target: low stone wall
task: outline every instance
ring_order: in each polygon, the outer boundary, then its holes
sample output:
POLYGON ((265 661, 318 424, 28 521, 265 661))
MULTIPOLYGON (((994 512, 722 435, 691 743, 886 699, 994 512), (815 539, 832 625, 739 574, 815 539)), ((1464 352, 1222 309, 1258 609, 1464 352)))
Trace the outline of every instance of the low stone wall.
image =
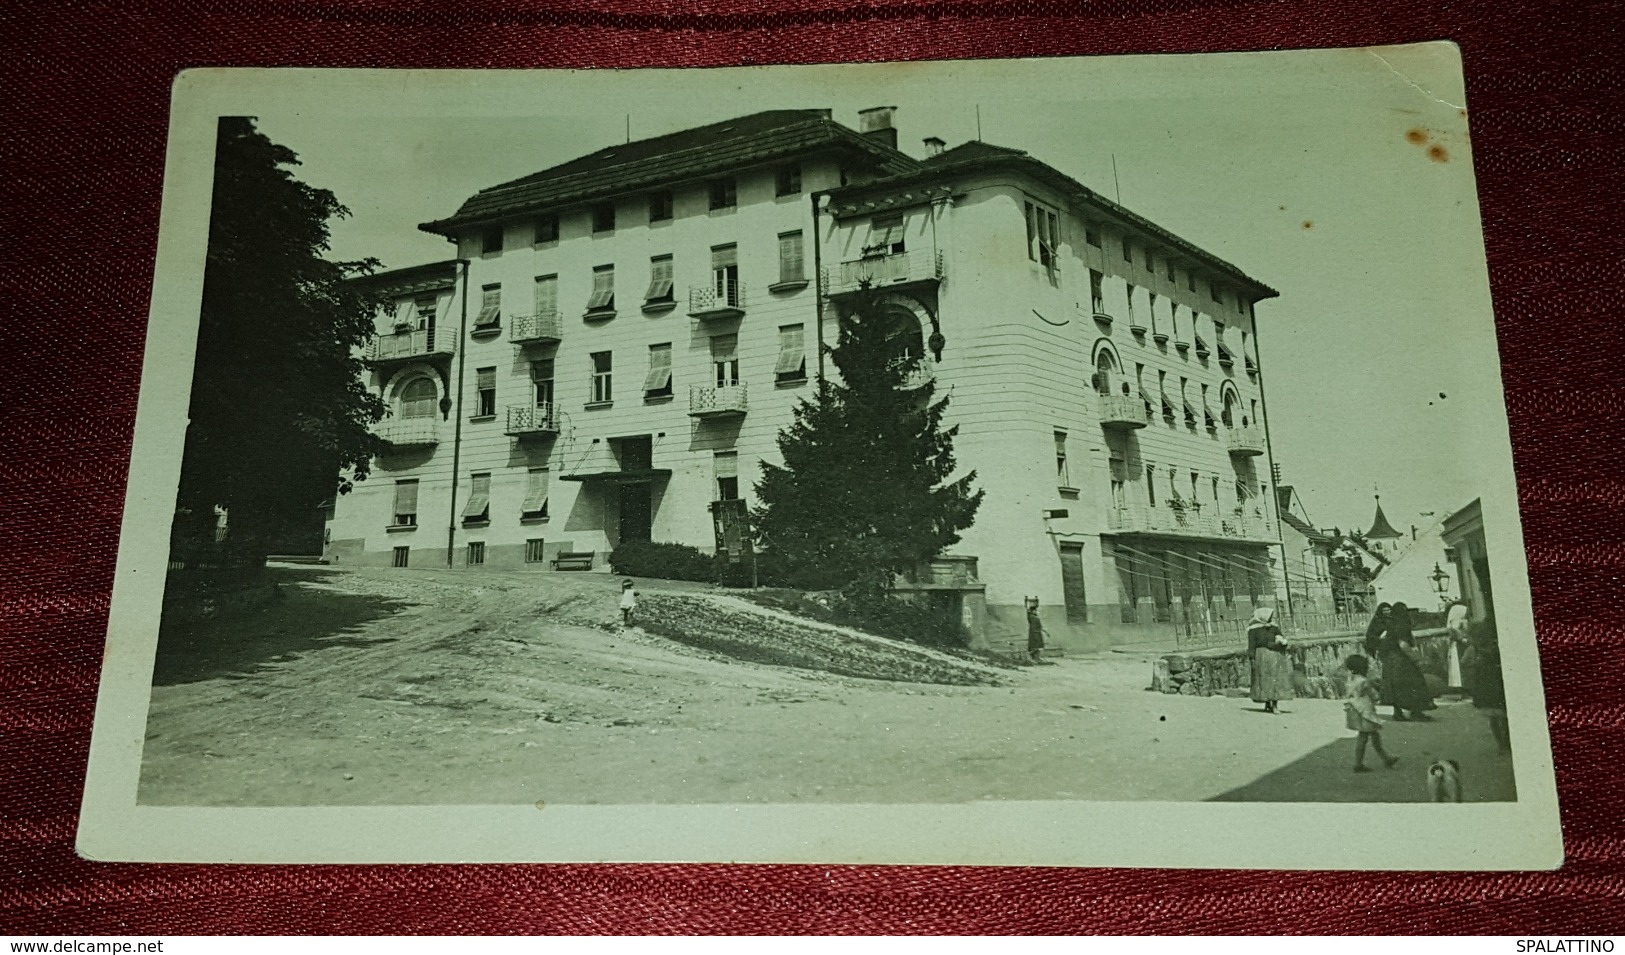
MULTIPOLYGON (((1251 660, 1245 648, 1220 648, 1167 654, 1153 661, 1151 689, 1163 693, 1207 696, 1220 695, 1244 697, 1248 695, 1251 679, 1251 660)), ((1341 633, 1288 638, 1294 668, 1301 679, 1297 680, 1299 697, 1338 699, 1344 696, 1347 674, 1341 667, 1348 656, 1358 653, 1364 655, 1363 633, 1341 633)), ((1440 628, 1416 632, 1416 644, 1422 655, 1422 670, 1442 689, 1447 646, 1446 631, 1440 628)), ((1372 658, 1370 675, 1375 678, 1381 675, 1380 663, 1372 658)))

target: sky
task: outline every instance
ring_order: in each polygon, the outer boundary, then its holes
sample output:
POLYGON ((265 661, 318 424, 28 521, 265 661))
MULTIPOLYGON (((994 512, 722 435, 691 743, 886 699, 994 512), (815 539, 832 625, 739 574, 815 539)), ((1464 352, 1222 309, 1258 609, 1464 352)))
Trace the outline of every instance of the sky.
POLYGON ((389 269, 452 257, 449 243, 416 230, 417 223, 449 215, 472 193, 631 137, 642 138, 769 108, 832 108, 836 120, 855 126, 861 107, 895 105, 900 147, 919 157, 924 136, 940 136, 951 146, 973 139, 1019 148, 1237 266, 1282 294, 1257 306, 1258 342, 1275 460, 1317 526, 1368 527, 1377 491, 1394 526, 1423 528, 1482 493, 1486 479, 1511 468, 1457 52, 1446 44, 1375 50, 679 71, 589 71, 461 73, 307 71, 242 99, 267 135, 301 155, 300 179, 333 191, 353 216, 333 224, 333 259, 376 257, 389 269))

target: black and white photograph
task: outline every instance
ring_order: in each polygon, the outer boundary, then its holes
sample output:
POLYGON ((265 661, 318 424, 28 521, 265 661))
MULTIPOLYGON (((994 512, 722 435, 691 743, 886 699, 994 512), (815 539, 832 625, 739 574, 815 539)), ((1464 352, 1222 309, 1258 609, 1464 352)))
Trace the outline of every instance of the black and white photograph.
POLYGON ((80 846, 92 858, 164 861, 810 861, 1332 868, 1542 868, 1560 861, 1555 795, 1458 55, 1448 43, 1366 50, 664 71, 192 71, 179 77, 141 405, 80 846))

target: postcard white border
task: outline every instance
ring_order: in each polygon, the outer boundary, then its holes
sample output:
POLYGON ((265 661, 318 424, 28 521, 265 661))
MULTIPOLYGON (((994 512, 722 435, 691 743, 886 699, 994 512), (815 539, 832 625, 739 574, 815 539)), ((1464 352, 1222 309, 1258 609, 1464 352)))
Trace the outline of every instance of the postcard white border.
MULTIPOLYGON (((375 105, 382 115, 531 114, 540 88, 607 97, 657 89, 672 97, 719 91, 753 109, 767 86, 816 90, 826 86, 960 90, 971 83, 1016 97, 1051 83, 1099 83, 1127 57, 749 68, 720 71, 442 71, 210 69, 186 71, 175 81, 155 280, 107 641, 77 846, 88 859, 114 861, 313 863, 418 862, 593 862, 626 861, 963 864, 1302 869, 1521 870, 1557 867, 1564 855, 1539 666, 1533 641, 1503 642, 1518 801, 1504 804, 1410 804, 991 802, 939 805, 455 806, 435 807, 197 808, 139 806, 136 800, 173 506, 182 454, 201 291, 217 117, 345 99, 349 110, 375 105)), ((1507 467, 1481 497, 1502 628, 1534 633, 1508 432, 1499 437, 1507 467)), ((1199 55, 1210 69, 1223 70, 1237 57, 1320 58, 1328 68, 1359 59, 1375 70, 1423 60, 1461 84, 1460 51, 1451 43, 1396 48, 1199 55)), ((1486 310, 1482 335, 1463 345, 1498 370, 1493 324, 1486 310)), ((1480 266, 1484 300, 1488 303, 1488 270, 1480 266)))

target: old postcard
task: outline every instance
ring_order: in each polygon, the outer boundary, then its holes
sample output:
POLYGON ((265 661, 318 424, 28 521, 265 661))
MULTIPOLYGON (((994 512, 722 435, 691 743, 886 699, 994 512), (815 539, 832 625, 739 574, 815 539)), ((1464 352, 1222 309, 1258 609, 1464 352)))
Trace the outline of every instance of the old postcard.
POLYGON ((197 70, 178 77, 138 424, 79 845, 93 859, 272 862, 665 860, 1391 869, 1519 869, 1557 866, 1562 846, 1457 49, 1435 44, 1363 50, 695 70, 505 72, 197 70))

